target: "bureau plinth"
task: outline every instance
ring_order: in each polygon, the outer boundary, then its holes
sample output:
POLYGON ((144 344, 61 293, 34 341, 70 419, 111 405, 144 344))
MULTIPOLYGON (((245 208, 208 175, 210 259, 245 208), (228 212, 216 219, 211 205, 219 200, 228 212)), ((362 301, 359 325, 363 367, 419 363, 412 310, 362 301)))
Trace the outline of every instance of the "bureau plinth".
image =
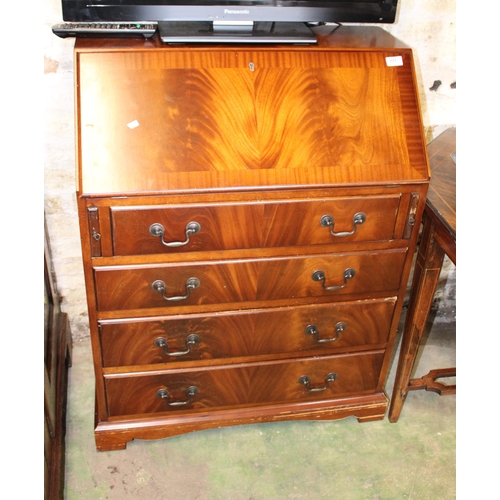
POLYGON ((411 50, 379 28, 341 28, 332 35, 319 35, 318 46, 168 46, 154 40, 77 40, 75 47, 78 165, 78 204, 96 384, 96 443, 99 450, 123 449, 131 439, 156 439, 208 428, 269 421, 336 419, 353 416, 362 421, 384 418, 388 403, 384 386, 429 181, 429 175, 411 50))

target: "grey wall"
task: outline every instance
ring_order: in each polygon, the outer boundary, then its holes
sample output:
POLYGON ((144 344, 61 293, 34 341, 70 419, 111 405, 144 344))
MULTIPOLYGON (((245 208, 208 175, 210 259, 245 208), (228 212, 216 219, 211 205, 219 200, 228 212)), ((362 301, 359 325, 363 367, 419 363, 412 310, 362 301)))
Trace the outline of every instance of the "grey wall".
MULTIPOLYGON (((75 188, 74 96, 73 91, 73 53, 74 39, 61 39, 52 34, 51 26, 61 21, 60 0, 45 0, 43 37, 44 65, 43 89, 45 106, 44 167, 44 208, 51 245, 59 292, 63 298, 62 307, 69 315, 72 333, 75 340, 88 337, 89 333, 79 235, 75 188)), ((396 24, 382 27, 414 49, 421 105, 426 136, 428 141, 447 128, 456 124, 455 112, 456 90, 449 87, 456 79, 455 0, 400 0, 399 16, 396 24), (437 79, 443 82, 436 91, 429 90, 437 79)), ((455 277, 454 266, 446 260, 437 296, 437 320, 446 321, 454 317, 455 277)))

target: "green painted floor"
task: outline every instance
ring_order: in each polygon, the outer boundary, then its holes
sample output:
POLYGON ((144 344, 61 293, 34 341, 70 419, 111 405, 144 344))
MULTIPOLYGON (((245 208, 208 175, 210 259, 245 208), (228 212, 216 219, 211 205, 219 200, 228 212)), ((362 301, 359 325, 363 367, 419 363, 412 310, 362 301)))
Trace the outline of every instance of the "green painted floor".
MULTIPOLYGON (((386 419, 362 424, 353 418, 330 422, 292 422, 252 425, 203 431, 157 441, 132 441, 124 451, 96 452, 93 435, 94 401, 93 372, 89 339, 74 344, 69 387, 65 499, 70 500, 102 499, 223 500, 304 499, 375 500, 444 500, 456 498, 456 443, 455 410, 456 396, 439 396, 433 392, 419 391, 409 393, 398 423, 392 424, 386 419)), ((421 376, 430 369, 455 366, 455 323, 437 323, 431 328, 421 355, 415 376, 421 376)), ((393 362, 386 393, 391 396, 395 367, 393 362)))

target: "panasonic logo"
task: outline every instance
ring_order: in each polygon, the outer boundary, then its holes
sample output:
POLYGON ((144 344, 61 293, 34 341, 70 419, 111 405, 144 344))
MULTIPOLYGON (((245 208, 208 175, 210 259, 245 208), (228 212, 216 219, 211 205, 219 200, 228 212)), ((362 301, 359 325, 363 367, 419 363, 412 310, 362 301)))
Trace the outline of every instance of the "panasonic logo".
POLYGON ((230 9, 224 9, 224 14, 250 14, 250 11, 247 9, 236 10, 230 9))

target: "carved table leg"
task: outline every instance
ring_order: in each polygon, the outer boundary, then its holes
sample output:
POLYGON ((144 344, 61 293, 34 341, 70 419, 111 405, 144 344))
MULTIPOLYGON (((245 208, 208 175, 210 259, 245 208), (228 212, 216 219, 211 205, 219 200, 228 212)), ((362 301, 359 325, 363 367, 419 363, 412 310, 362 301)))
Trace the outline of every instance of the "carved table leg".
POLYGON ((436 224, 424 211, 422 237, 418 252, 410 295, 410 300, 404 329, 395 381, 389 412, 389 421, 393 423, 397 422, 407 395, 411 376, 419 346, 423 335, 444 259, 444 252, 435 239, 436 224))

